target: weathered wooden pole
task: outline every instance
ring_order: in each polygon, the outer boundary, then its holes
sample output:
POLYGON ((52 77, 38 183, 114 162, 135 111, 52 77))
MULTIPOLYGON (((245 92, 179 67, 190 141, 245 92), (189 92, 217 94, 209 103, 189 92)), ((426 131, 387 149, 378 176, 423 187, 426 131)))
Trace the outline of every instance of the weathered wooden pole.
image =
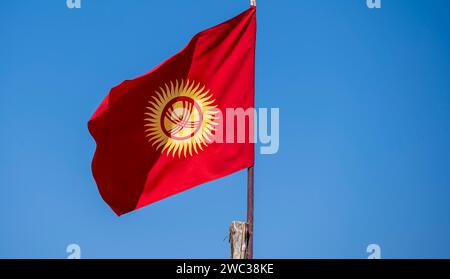
POLYGON ((229 239, 231 247, 231 259, 253 259, 253 228, 254 206, 254 166, 248 168, 247 181, 247 222, 237 221, 233 221, 229 229, 229 239))
POLYGON ((247 223, 240 221, 233 221, 230 226, 229 233, 229 237, 231 248, 231 259, 247 259, 248 255, 247 251, 248 245, 247 247, 248 238, 247 223))

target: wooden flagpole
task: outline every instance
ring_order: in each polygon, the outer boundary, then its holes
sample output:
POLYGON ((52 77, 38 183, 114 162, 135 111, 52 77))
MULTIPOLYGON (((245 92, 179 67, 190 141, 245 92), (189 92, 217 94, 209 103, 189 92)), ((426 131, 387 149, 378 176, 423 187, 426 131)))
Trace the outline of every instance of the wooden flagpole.
MULTIPOLYGON (((229 239, 231 246, 231 259, 253 259, 253 240, 254 206, 254 166, 250 166, 247 171, 247 222, 237 221, 233 221, 230 226, 229 233, 229 239)), ((256 0, 251 0, 250 3, 251 6, 256 6, 256 0)))
MULTIPOLYGON (((248 168, 247 179, 247 220, 248 240, 247 255, 247 259, 253 259, 253 234, 254 212, 254 166, 252 166, 248 168)), ((256 7, 256 0, 250 0, 250 5, 256 7)))

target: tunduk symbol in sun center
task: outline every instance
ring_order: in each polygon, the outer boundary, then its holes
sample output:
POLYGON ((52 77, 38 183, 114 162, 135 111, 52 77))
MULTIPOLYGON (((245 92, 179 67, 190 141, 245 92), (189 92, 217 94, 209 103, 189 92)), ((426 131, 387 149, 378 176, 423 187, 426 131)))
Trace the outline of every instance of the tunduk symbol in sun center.
POLYGON ((193 156, 204 149, 213 138, 215 129, 217 116, 215 101, 209 91, 199 83, 191 80, 181 81, 176 80, 159 88, 149 102, 150 106, 146 107, 145 118, 145 133, 148 140, 155 147, 168 155, 182 157, 193 156))

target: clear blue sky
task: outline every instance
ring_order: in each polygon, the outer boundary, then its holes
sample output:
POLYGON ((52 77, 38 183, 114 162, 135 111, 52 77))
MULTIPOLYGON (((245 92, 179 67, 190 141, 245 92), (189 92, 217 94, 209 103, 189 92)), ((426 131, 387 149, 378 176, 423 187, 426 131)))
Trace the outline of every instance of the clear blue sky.
MULTIPOLYGON (((450 258, 450 45, 450 2, 446 0, 383 0, 381 10, 369 10, 363 0, 326 0, 274 1, 258 0, 258 22, 256 76, 256 102, 258 107, 279 107, 281 118, 280 152, 275 155, 256 155, 255 258, 367 258, 366 247, 371 243, 380 244, 383 258, 450 258)), ((82 9, 67 9, 65 1, 7 0, 0 5, 0 258, 66 258, 66 245, 73 243, 81 245, 82 258, 229 258, 229 247, 226 239, 231 220, 245 219, 246 172, 241 172, 201 186, 118 218, 102 200, 92 177, 90 167, 95 145, 87 129, 87 121, 109 89, 123 80, 143 74, 182 48, 195 33, 234 16, 248 7, 248 0, 151 1, 147 0, 82 0, 82 9)))

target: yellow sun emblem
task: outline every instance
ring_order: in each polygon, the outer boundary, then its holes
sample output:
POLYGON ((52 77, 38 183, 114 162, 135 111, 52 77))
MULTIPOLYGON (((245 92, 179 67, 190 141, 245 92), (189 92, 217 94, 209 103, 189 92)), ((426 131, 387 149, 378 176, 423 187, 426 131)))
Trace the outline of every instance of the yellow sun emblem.
POLYGON ((192 80, 180 81, 176 80, 175 84, 171 81, 159 89, 149 102, 150 106, 146 107, 145 118, 145 133, 148 140, 158 150, 172 156, 184 157, 191 156, 195 153, 207 146, 214 136, 217 114, 215 102, 208 90, 198 82, 192 80))

